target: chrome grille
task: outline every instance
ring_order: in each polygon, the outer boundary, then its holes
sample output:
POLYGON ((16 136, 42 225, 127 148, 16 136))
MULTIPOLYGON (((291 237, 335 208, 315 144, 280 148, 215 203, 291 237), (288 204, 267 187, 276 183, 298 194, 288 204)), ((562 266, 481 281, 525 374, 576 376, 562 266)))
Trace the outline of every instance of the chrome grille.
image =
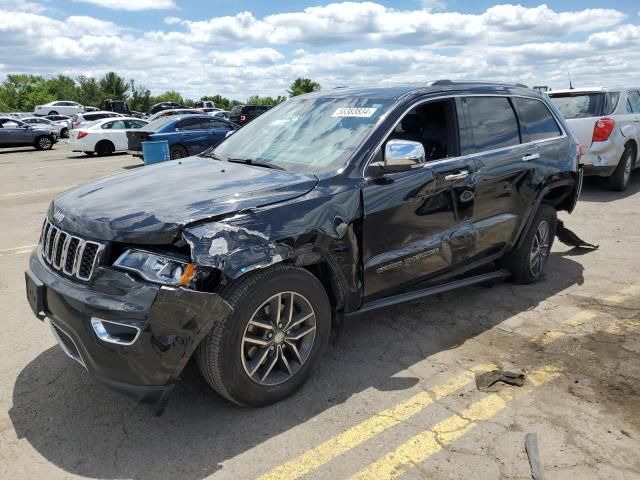
POLYGON ((103 244, 97 242, 85 240, 67 233, 55 226, 47 219, 44 223, 40 243, 41 252, 44 259, 52 268, 70 277, 74 277, 85 281, 89 280, 99 260, 100 254, 104 248, 103 244))

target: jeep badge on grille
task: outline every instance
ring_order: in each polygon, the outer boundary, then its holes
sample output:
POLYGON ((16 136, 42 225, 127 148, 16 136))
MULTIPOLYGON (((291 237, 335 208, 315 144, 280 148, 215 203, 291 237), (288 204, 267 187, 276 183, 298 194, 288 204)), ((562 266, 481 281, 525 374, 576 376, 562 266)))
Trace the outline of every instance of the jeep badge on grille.
POLYGON ((56 210, 53 216, 53 219, 58 223, 62 222, 65 216, 60 210, 56 210))

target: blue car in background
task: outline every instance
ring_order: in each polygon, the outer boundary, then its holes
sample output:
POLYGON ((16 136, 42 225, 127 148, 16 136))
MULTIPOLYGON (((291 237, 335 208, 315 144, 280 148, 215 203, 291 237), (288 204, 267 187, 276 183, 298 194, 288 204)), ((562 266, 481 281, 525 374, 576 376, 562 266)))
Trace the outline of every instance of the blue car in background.
POLYGON ((127 132, 128 144, 128 150, 130 154, 142 157, 142 142, 168 140, 170 157, 173 160, 195 155, 221 142, 231 132, 238 130, 239 126, 223 118, 215 118, 205 114, 199 115, 192 114, 160 118, 139 129, 127 132))

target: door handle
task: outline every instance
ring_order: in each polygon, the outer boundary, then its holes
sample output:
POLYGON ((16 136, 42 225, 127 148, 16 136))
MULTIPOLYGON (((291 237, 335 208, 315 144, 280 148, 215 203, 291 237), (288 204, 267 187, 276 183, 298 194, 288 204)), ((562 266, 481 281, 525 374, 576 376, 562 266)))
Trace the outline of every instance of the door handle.
POLYGON ((522 157, 523 162, 524 161, 528 161, 535 160, 540 158, 540 154, 538 153, 534 153, 530 154, 527 154, 522 157))
POLYGON ((460 171, 459 173, 453 174, 449 174, 444 177, 446 181, 451 181, 462 180, 468 177, 469 173, 467 170, 463 170, 465 171, 460 171))

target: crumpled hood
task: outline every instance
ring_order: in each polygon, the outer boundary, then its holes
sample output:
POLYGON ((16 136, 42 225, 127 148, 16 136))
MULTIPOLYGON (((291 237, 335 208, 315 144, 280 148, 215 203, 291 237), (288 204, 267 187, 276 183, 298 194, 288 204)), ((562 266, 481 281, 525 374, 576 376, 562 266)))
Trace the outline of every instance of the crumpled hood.
POLYGON ((169 244, 177 238, 183 226, 193 222, 292 199, 310 192, 318 182, 315 176, 221 161, 203 157, 191 157, 185 159, 142 168, 104 178, 67 191, 55 198, 48 216, 62 229, 83 237, 101 240, 145 244, 169 244))

